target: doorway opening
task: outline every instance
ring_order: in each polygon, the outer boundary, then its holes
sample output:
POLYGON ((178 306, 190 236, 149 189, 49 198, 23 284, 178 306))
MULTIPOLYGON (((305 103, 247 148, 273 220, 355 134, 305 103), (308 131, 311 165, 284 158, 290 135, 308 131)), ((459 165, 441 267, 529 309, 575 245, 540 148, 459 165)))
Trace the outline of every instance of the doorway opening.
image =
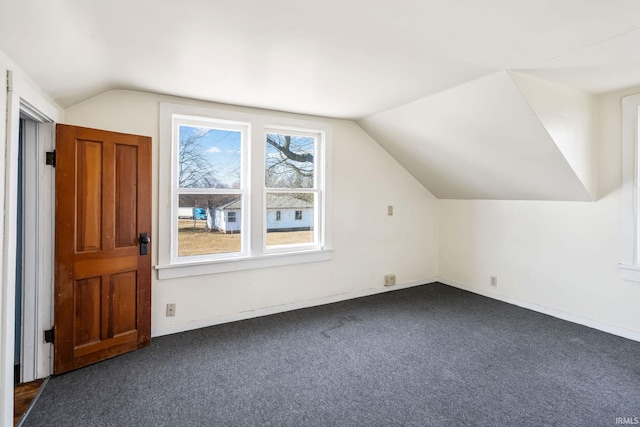
POLYGON ((53 264, 53 229, 54 225, 53 190, 53 168, 45 164, 46 152, 52 142, 52 125, 29 114, 29 111, 21 108, 19 120, 18 145, 16 214, 15 221, 15 252, 16 258, 15 273, 15 341, 14 360, 15 384, 26 383, 49 376, 51 372, 51 345, 44 342, 44 331, 52 326, 53 264))
POLYGON ((22 322, 22 312, 23 304, 22 300, 23 290, 23 246, 23 205, 23 139, 24 119, 20 118, 18 153, 18 180, 16 230, 17 235, 15 252, 16 256, 15 305, 15 327, 14 331, 15 335, 14 344, 14 384, 18 385, 21 381, 21 374, 22 322))
POLYGON ((35 399, 51 369, 51 346, 43 341, 43 325, 51 324, 52 271, 47 272, 52 266, 51 249, 46 251, 46 245, 52 247, 53 223, 47 219, 53 216, 53 206, 44 204, 50 202, 52 195, 46 197, 46 193, 51 191, 52 172, 45 169, 44 158, 47 142, 51 140, 47 132, 52 126, 31 117, 21 108, 19 120, 16 169, 17 177, 15 229, 15 266, 14 387, 14 426, 18 423, 35 399))
POLYGON ((23 227, 22 220, 23 210, 22 206, 23 202, 23 155, 22 157, 24 119, 20 118, 18 156, 18 195, 16 233, 17 233, 16 250, 16 279, 15 302, 15 318, 14 361, 14 384, 19 384, 21 379, 21 371, 20 367, 22 340, 22 281, 23 265, 22 267, 23 257, 22 247, 23 227))
POLYGON ((0 425, 10 425, 15 395, 9 387, 14 376, 14 363, 19 355, 18 381, 29 382, 35 379, 48 377, 52 370, 52 345, 44 342, 44 331, 51 328, 53 323, 53 257, 55 197, 55 174, 53 168, 45 165, 46 153, 55 150, 55 122, 61 120, 61 111, 48 100, 39 94, 22 75, 6 70, 6 144, 4 152, 5 177, 4 182, 3 249, 4 256, 2 272, 3 292, 7 297, 0 301, 2 333, 0 337, 0 381, 3 385, 0 389, 0 425), (22 263, 16 261, 16 251, 18 247, 18 177, 23 176, 21 198, 22 213, 20 237, 22 242, 22 263), (16 272, 20 264, 20 296, 16 299, 16 272), (16 319, 18 319, 20 340, 16 341, 14 337, 16 319), (15 312, 18 307, 21 312, 17 318, 15 312), (19 346, 19 352, 14 351, 16 342, 19 346), (19 163, 19 152, 23 157, 19 163))

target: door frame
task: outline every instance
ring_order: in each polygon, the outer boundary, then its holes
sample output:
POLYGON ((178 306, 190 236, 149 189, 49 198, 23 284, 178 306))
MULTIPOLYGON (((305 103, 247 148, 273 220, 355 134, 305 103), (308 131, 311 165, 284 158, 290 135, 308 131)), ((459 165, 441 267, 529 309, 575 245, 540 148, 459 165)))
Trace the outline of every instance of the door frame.
MULTIPOLYGON (((16 242, 17 238, 16 226, 18 195, 17 186, 18 178, 19 122, 21 114, 35 121, 39 129, 38 150, 44 152, 55 147, 55 122, 61 121, 62 111, 32 87, 26 79, 8 69, 7 76, 7 103, 4 205, 4 220, 2 224, 3 246, 2 272, 0 278, 3 290, 0 310, 1 318, 0 357, 0 415, 0 422, 12 420, 7 416, 13 413, 13 361, 14 355, 16 242)), ((39 281, 35 290, 37 296, 34 317, 28 316, 23 322, 23 328, 32 328, 35 339, 32 362, 36 376, 48 376, 51 372, 51 346, 40 339, 43 329, 38 325, 48 321, 48 329, 53 323, 52 299, 53 293, 53 246, 54 218, 52 204, 55 200, 52 194, 54 188, 53 171, 43 175, 39 187, 44 192, 41 196, 51 199, 46 205, 52 214, 47 219, 43 212, 38 212, 44 229, 40 231, 42 257, 35 262, 39 271, 36 277, 39 281), (50 277, 49 283, 45 282, 45 277, 50 277)))
POLYGON ((22 319, 21 362, 20 382, 27 382, 46 377, 51 374, 51 345, 44 342, 43 331, 53 326, 53 264, 54 260, 53 241, 55 211, 54 184, 54 168, 45 164, 46 151, 53 151, 52 123, 38 115, 28 111, 21 104, 21 117, 25 118, 23 132, 22 156, 23 160, 23 227, 22 244, 23 250, 22 281, 23 285, 22 306, 22 319))

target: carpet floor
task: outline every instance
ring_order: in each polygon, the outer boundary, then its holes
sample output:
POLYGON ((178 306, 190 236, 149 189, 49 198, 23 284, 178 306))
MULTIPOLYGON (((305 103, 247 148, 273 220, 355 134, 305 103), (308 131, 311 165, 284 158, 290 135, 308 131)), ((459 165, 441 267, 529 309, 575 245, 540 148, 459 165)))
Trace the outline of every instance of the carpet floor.
POLYGON ((153 339, 150 347, 63 375, 52 377, 23 426, 463 426, 616 426, 640 416, 640 347, 639 343, 440 284, 431 284, 348 301, 221 325, 153 339))

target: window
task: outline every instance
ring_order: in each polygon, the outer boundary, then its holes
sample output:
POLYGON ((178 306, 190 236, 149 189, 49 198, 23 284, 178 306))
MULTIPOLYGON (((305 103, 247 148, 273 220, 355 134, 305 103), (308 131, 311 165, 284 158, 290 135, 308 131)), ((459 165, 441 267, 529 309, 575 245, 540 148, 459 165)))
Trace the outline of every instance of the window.
POLYGON ((329 259, 331 254, 329 226, 330 181, 331 125, 327 123, 225 110, 161 103, 160 170, 169 172, 160 174, 159 205, 168 207, 159 211, 160 230, 171 230, 166 234, 160 234, 159 239, 159 279, 329 259))
POLYGON ((640 181, 639 164, 640 146, 639 142, 640 94, 622 98, 622 196, 621 207, 622 211, 621 234, 621 252, 622 258, 619 267, 621 278, 640 283, 640 181))
POLYGON ((267 210, 267 219, 271 216, 271 212, 285 211, 295 221, 302 221, 302 207, 309 213, 307 220, 302 223, 285 222, 276 226, 267 225, 266 248, 275 250, 288 247, 303 245, 316 245, 320 237, 317 232, 318 226, 313 218, 317 216, 317 207, 321 204, 322 192, 320 181, 320 174, 316 167, 317 159, 322 156, 318 149, 321 144, 322 134, 313 132, 295 131, 283 129, 267 129, 265 139, 265 181, 267 210))
POLYGON ((173 121, 173 143, 175 163, 174 190, 178 214, 173 225, 174 235, 174 257, 178 259, 187 257, 216 258, 224 258, 225 254, 241 254, 246 253, 247 242, 243 239, 242 228, 230 223, 236 223, 236 210, 241 211, 246 198, 246 179, 243 166, 246 157, 249 123, 235 122, 175 115, 173 121), (193 211, 193 220, 184 220, 180 212, 186 210, 193 211), (226 234, 235 234, 231 238, 226 234))

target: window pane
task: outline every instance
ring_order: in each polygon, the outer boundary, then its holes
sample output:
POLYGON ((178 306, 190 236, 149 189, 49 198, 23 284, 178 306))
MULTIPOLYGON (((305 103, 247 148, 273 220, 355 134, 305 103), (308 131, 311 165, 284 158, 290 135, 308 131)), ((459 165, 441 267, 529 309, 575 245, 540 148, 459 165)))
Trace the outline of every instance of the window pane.
POLYGON ((304 193, 267 193, 267 246, 287 245, 291 244, 314 243, 314 194, 304 193))
POLYGON ((314 158, 316 138, 308 136, 300 136, 268 133, 266 139, 266 164, 265 183, 268 188, 314 188, 314 158))
POLYGON ((195 194, 180 194, 179 198, 178 221, 178 257, 237 252, 241 252, 241 196, 237 194, 227 195, 195 194))
POLYGON ((179 129, 178 184, 180 188, 240 188, 241 164, 241 139, 243 134, 239 131, 181 125, 179 129))

